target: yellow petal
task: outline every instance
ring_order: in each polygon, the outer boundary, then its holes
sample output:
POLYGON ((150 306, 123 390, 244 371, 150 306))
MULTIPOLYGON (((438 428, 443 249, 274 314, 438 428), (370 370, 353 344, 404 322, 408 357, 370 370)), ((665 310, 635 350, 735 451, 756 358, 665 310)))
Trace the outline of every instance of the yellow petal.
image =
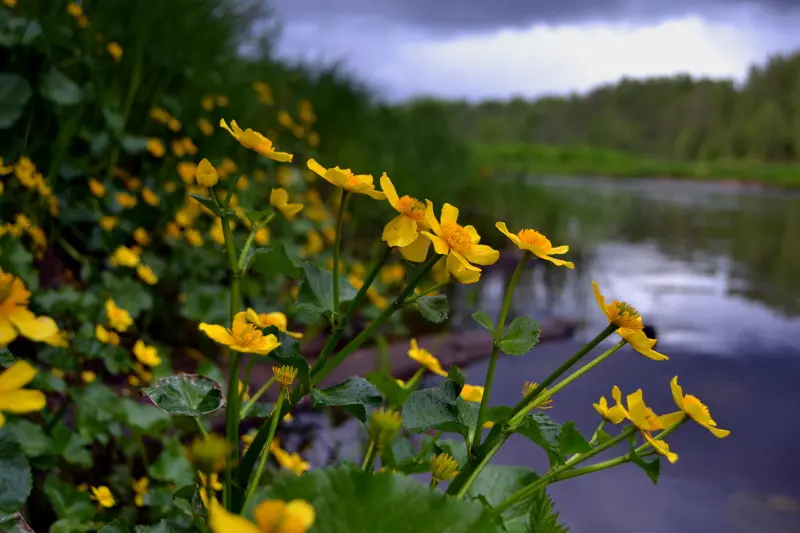
POLYGON ((719 438, 723 438, 727 437, 731 431, 722 429, 712 426, 708 424, 699 424, 709 430, 715 437, 719 438))
POLYGON ((16 308, 8 317, 23 336, 35 341, 41 341, 58 333, 58 326, 50 317, 36 317, 30 310, 23 308, 16 308))
POLYGON ((480 242, 481 238, 474 226, 470 225, 466 225, 468 226, 464 226, 464 230, 469 234, 470 238, 472 244, 477 244, 480 242))
POLYGON ((309 159, 307 162, 307 167, 314 172, 320 176, 324 178, 327 171, 327 169, 323 167, 317 162, 313 159, 309 159))
MULTIPOLYGON (((261 529, 248 520, 242 517, 228 512, 214 499, 212 499, 209 515, 209 525, 213 533, 262 533, 261 529)), ((264 531, 271 531, 265 529, 264 531)))
POLYGON ((210 338, 215 341, 224 345, 230 346, 236 343, 236 341, 231 335, 227 329, 222 326, 204 323, 201 323, 198 328, 205 333, 210 338))
POLYGON ((270 204, 278 208, 285 206, 288 202, 289 198, 289 194, 285 189, 281 188, 273 188, 270 195, 270 204))
POLYGON ((610 322, 611 319, 606 304, 604 296, 600 292, 599 286, 596 281, 592 281, 592 285, 595 298, 599 306, 610 322))
POLYGON ((3 393, 19 389, 32 381, 37 373, 36 369, 26 361, 18 360, 0 374, 0 393, 3 393))
POLYGON ((498 251, 486 245, 474 244, 470 248, 464 255, 469 262, 481 265, 491 265, 498 261, 500 254, 498 251))
POLYGON ((5 418, 1 412, 0 413, 0 428, 4 426, 5 424, 5 418))
POLYGON ((678 383, 678 376, 674 376, 670 383, 671 392, 676 405, 681 411, 685 410, 683 398, 684 397, 682 389, 678 383))
POLYGON ((463 255, 458 252, 454 250, 450 250, 450 256, 455 257, 461 264, 464 269, 475 271, 480 273, 481 269, 471 264, 463 255))
POLYGON ((383 231, 382 238, 390 247, 403 247, 407 246, 416 240, 419 234, 417 230, 417 223, 411 218, 401 214, 392 219, 385 227, 383 231))
POLYGON ((440 236, 442 233, 441 227, 434 214, 433 209, 433 204, 430 200, 426 200, 425 220, 427 224, 437 236, 440 236))
POLYGON ((435 235, 431 233, 426 231, 422 231, 421 234, 428 238, 433 244, 435 252, 440 255, 446 255, 449 253, 450 249, 446 242, 442 239, 435 235))
POLYGON ((518 236, 512 233, 508 230, 505 222, 500 221, 495 224, 496 228, 509 238, 518 248, 522 244, 518 236))
POLYGON ((419 263, 425 261, 431 241, 428 237, 420 234, 412 243, 404 247, 400 248, 400 252, 405 259, 409 261, 419 263))
POLYGON ((273 160, 280 162, 291 162, 293 159, 293 154, 282 152, 270 151, 266 151, 262 154, 273 160))
MULTIPOLYGON (((286 503, 279 500, 265 500, 253 509, 253 514, 254 518, 261 532, 275 532, 283 530, 276 527, 283 517, 286 507, 286 503)), ((230 533, 238 533, 231 530, 230 533)))
POLYGON ((44 408, 46 404, 46 398, 43 392, 37 390, 17 389, 18 390, 4 391, 0 396, 0 410, 15 413, 24 413, 38 411, 44 408))
POLYGON ((459 282, 463 284, 471 284, 479 281, 481 273, 480 271, 468 270, 464 267, 462 263, 456 256, 456 254, 451 254, 447 256, 446 265, 448 272, 459 282))
POLYGON ((459 211, 456 207, 446 202, 442 207, 440 224, 456 224, 458 219, 459 211))
POLYGON ((348 185, 348 177, 345 173, 335 168, 333 169, 328 169, 322 177, 327 181, 332 184, 338 187, 342 188, 346 188, 346 185, 348 185))
POLYGON ((555 247, 550 249, 549 252, 550 255, 558 255, 566 253, 570 250, 568 245, 563 245, 561 246, 555 247))
POLYGON ((548 255, 534 252, 535 255, 541 259, 548 261, 552 263, 557 266, 564 266, 570 269, 574 269, 574 263, 569 261, 562 260, 551 257, 548 255))
POLYGON ((387 200, 392 207, 399 212, 400 210, 399 197, 393 184, 391 180, 385 172, 380 178, 380 182, 381 188, 386 196, 387 200))
POLYGON ((16 330, 8 319, 4 317, 0 317, 0 347, 4 347, 11 342, 16 338, 18 334, 16 330))
POLYGON ((687 416, 686 414, 681 411, 676 411, 676 412, 665 414, 658 417, 660 423, 665 429, 677 423, 687 416))
POLYGON ((304 500, 296 499, 288 502, 285 509, 284 516, 284 526, 282 523, 282 529, 287 533, 305 533, 313 524, 316 518, 314 509, 312 505, 304 500))
POLYGON ((377 191, 373 189, 370 189, 362 192, 365 194, 376 200, 385 200, 386 198, 385 194, 383 192, 377 191))

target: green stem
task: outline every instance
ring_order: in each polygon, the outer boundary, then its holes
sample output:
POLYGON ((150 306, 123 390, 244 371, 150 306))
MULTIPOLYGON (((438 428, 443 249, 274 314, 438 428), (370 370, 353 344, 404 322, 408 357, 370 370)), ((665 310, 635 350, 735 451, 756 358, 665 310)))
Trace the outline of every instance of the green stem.
POLYGON ((422 279, 442 256, 434 255, 425 262, 420 270, 396 299, 374 320, 357 336, 323 366, 319 366, 316 375, 312 375, 312 384, 315 385, 319 383, 348 356, 357 349, 393 314, 405 304, 405 300, 422 279))
POLYGON ((243 508, 246 508, 249 501, 257 488, 270 453, 270 447, 274 437, 277 428, 278 422, 281 418, 281 409, 286 392, 282 389, 276 402, 272 415, 269 431, 265 445, 262 451, 258 466, 254 476, 251 478, 249 486, 247 490, 243 508))
POLYGON ((432 478, 430 482, 429 486, 431 489, 435 489, 439 484, 439 482, 437 479, 433 478, 432 478))
POLYGON ((362 286, 359 290, 354 298, 349 304, 342 319, 337 323, 325 344, 318 358, 311 371, 312 376, 322 368, 325 364, 338 343, 353 314, 365 296, 381 269, 384 263, 388 260, 391 255, 391 248, 385 247, 382 255, 372 267, 366 277, 362 286))
POLYGON ((367 471, 371 471, 373 470, 378 451, 375 445, 374 441, 371 440, 361 466, 362 470, 367 471))
POLYGON ((251 354, 248 361, 245 371, 244 379, 242 381, 242 391, 240 395, 240 402, 244 402, 244 397, 246 394, 249 387, 250 379, 255 362, 255 357, 251 354))
POLYGON ((204 437, 208 437, 208 433, 203 424, 200 418, 201 417, 193 417, 201 433, 204 437))
POLYGON ((601 419, 601 420, 590 441, 589 442, 589 446, 594 446, 597 442, 600 431, 602 431, 606 423, 606 419, 601 419))
MULTIPOLYGON (((492 349, 485 381, 484 390, 480 405, 474 433, 474 438, 472 444, 473 448, 479 446, 482 435, 482 427, 485 417, 497 362, 499 354, 499 348, 497 343, 493 343, 492 349)), ((526 252, 524 252, 508 283, 495 330, 494 334, 494 338, 498 340, 502 338, 508 313, 519 277, 530 255, 526 252)))
POLYGON ((623 430, 615 437, 588 452, 576 456, 567 461, 562 465, 553 469, 549 473, 511 495, 493 509, 499 515, 518 503, 526 499, 548 484, 553 479, 563 472, 570 469, 574 466, 595 456, 603 451, 612 447, 627 438, 637 430, 634 426, 629 426, 623 430))
POLYGON ((342 189, 341 194, 337 219, 333 255, 333 309, 331 317, 332 325, 336 326, 338 322, 339 304, 339 270, 340 254, 341 238, 344 214, 346 210, 346 204, 349 197, 349 193, 346 189, 342 189))
POLYGON ((407 389, 411 389, 415 387, 423 376, 425 372, 426 368, 421 366, 410 379, 406 382, 405 387, 407 389))
POLYGON ((247 265, 248 254, 256 236, 257 231, 269 224, 276 215, 274 211, 263 220, 263 221, 253 225, 239 256, 239 259, 237 264, 239 272, 243 274, 245 272, 247 265))
POLYGON ((450 280, 442 283, 439 283, 429 288, 424 290, 410 298, 407 299, 406 303, 412 303, 419 299, 432 293, 450 284, 450 280))
POLYGON ((241 409, 240 419, 243 419, 252 408, 255 404, 258 399, 265 393, 274 382, 274 377, 267 381, 250 399, 246 405, 241 409))

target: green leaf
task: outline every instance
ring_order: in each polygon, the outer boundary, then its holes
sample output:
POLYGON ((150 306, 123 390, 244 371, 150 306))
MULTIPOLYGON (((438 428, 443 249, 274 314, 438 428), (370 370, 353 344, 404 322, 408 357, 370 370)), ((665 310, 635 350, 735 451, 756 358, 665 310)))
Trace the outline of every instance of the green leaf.
POLYGON ((79 85, 60 71, 52 67, 45 76, 39 89, 42 96, 55 103, 61 106, 69 106, 77 104, 81 102, 83 98, 83 91, 79 85))
POLYGON ((130 275, 118 276, 106 271, 101 274, 101 279, 104 291, 107 298, 113 298, 116 304, 130 313, 136 319, 142 312, 152 310, 154 302, 152 294, 150 290, 145 288, 130 275))
POLYGON ((135 528, 135 533, 175 533, 179 530, 172 526, 170 522, 165 519, 163 519, 156 524, 147 526, 143 525, 137 525, 135 528))
POLYGON ((452 364, 448 369, 447 379, 456 383, 463 388, 466 382, 466 378, 460 368, 452 364))
POLYGON ((486 312, 482 311, 477 311, 470 316, 478 323, 478 324, 490 332, 494 335, 495 331, 495 327, 494 323, 492 319, 486 312))
POLYGON ((212 198, 198 194, 189 194, 189 196, 207 208, 212 212, 219 217, 223 217, 223 211, 212 198))
POLYGON ((25 106, 32 95, 32 90, 30 84, 23 78, 15 74, 3 73, 0 76, 0 129, 10 128, 22 116, 25 106))
POLYGON ((144 404, 128 399, 123 399, 121 408, 126 426, 132 429, 140 435, 158 435, 170 426, 170 417, 163 411, 150 404, 144 404))
POLYGON ((95 512, 95 507, 89 495, 85 492, 81 492, 73 485, 60 481, 56 475, 52 474, 45 479, 44 490, 48 498, 57 517, 64 519, 72 519, 76 521, 88 520, 94 516, 95 512))
POLYGON ((630 454, 632 462, 644 471, 653 484, 657 484, 660 476, 660 468, 661 464, 660 457, 656 456, 651 460, 646 460, 641 457, 635 452, 636 444, 635 435, 630 435, 632 436, 628 439, 630 447, 630 454))
POLYGON ((183 304, 181 310, 181 314, 198 322, 205 322, 214 324, 225 323, 229 320, 229 312, 227 308, 227 302, 229 299, 229 288, 219 285, 196 285, 192 284, 183 291, 186 295, 186 300, 183 304))
POLYGON ((152 386, 141 389, 158 408, 171 415, 190 416, 200 416, 213 413, 221 409, 225 404, 220 385, 213 380, 197 374, 180 374, 159 379, 152 386))
POLYGON ((317 469, 303 475, 282 477, 257 494, 254 504, 268 498, 287 500, 298 498, 307 500, 314 508, 316 512, 314 531, 318 533, 368 532, 393 533, 405 533, 411 531, 427 531, 441 533, 498 533, 502 531, 489 512, 478 503, 459 499, 429 489, 426 485, 406 476, 387 473, 368 473, 352 466, 340 466, 335 468, 317 469))
POLYGON ((146 148, 148 139, 145 137, 140 137, 129 135, 125 135, 120 139, 121 146, 124 152, 134 155, 143 152, 146 148))
MULTIPOLYGON (((559 513, 555 511, 553 503, 546 491, 540 490, 531 497, 529 505, 530 511, 528 518, 528 527, 522 533, 568 533, 568 528, 559 522, 559 513)), ((513 530, 509 529, 510 533, 513 530)))
POLYGON ((423 296, 415 300, 415 304, 424 318, 433 323, 441 323, 447 320, 449 313, 449 308, 446 295, 436 295, 434 296, 423 296))
POLYGON ((267 276, 278 274, 292 278, 296 278, 300 276, 301 270, 294 260, 289 256, 283 243, 278 244, 269 248, 256 249, 250 261, 250 268, 253 272, 267 276))
POLYGON ((32 476, 30 467, 19 443, 13 434, 10 428, 1 428, 0 433, 0 512, 13 513, 19 510, 25 502, 32 489, 32 476))
POLYGON ((50 452, 52 445, 51 439, 44 431, 41 425, 36 424, 25 419, 18 419, 7 422, 6 426, 11 430, 17 442, 26 443, 23 449, 26 457, 37 457, 50 452))
POLYGON ((98 381, 86 385, 82 391, 73 391, 78 406, 77 413, 77 426, 80 434, 87 439, 96 440, 104 444, 108 443, 110 434, 119 435, 119 425, 116 421, 119 413, 119 397, 108 387, 98 381))
POLYGON ((495 340, 499 349, 508 355, 517 356, 522 355, 530 351, 539 341, 540 328, 538 324, 528 317, 516 317, 511 323, 507 331, 500 340, 495 340))
POLYGON ((252 224, 257 224, 267 217, 275 213, 275 209, 269 208, 267 209, 263 209, 257 210, 253 209, 245 211, 245 215, 252 224))
POLYGON ((473 437, 479 409, 478 403, 466 402, 459 397, 462 386, 450 380, 445 380, 439 387, 419 390, 412 393, 403 406, 402 412, 404 428, 412 432, 420 432, 432 429, 457 432, 470 441, 473 437))
POLYGON ((551 466, 556 466, 564 463, 565 459, 561 452, 560 443, 561 426, 551 420, 548 416, 540 414, 536 414, 526 416, 523 422, 516 431, 525 436, 542 448, 547 453, 551 466))
POLYGON ((583 436, 575 427, 574 422, 569 421, 562 425, 558 440, 560 454, 564 457, 578 453, 584 453, 590 451, 591 447, 583 436))
POLYGON ((446 453, 453 457, 458 464, 462 467, 468 460, 468 454, 466 444, 463 440, 459 441, 454 439, 441 438, 433 442, 436 453, 446 453))
POLYGON ((606 442, 612 439, 612 436, 603 430, 599 429, 594 432, 592 439, 599 445, 606 442))
POLYGON ((364 424, 370 412, 382 404, 383 398, 379 390, 367 380, 361 377, 350 377, 344 383, 325 389, 311 389, 311 407, 315 409, 327 407, 342 407, 364 424))
POLYGON ((21 513, 17 512, 17 513, 10 514, 0 517, 0 531, 7 533, 34 533, 33 529, 28 524, 21 513))
POLYGON ((109 129, 116 134, 120 134, 124 127, 124 119, 121 113, 117 111, 107 107, 102 107, 101 112, 109 129))
MULTIPOLYGON (((324 270, 312 263, 304 262, 302 266, 304 277, 298 293, 297 303, 307 311, 328 316, 335 311, 333 301, 333 276, 331 271, 324 270)), ((344 276, 339 276, 339 295, 340 304, 352 300, 356 294, 356 290, 346 281, 344 276)))
POLYGON ((412 391, 400 385, 393 377, 382 372, 371 372, 366 375, 366 379, 375 386, 391 405, 396 406, 402 406, 408 398, 412 391))
POLYGON ((129 524, 123 520, 119 519, 116 519, 111 522, 107 524, 98 531, 98 533, 131 533, 131 528, 129 524))
POLYGON ((148 471, 151 477, 157 480, 165 482, 173 483, 177 486, 185 486, 195 483, 195 472, 184 453, 180 442, 176 440, 169 440, 156 461, 150 467, 148 471))
MULTIPOLYGON (((468 495, 474 499, 481 495, 494 508, 515 492, 536 481, 539 477, 535 472, 528 468, 512 466, 488 465, 469 488, 468 495)), ((524 533, 528 526, 528 510, 526 505, 517 505, 503 513, 502 518, 507 531, 513 533, 524 533)))

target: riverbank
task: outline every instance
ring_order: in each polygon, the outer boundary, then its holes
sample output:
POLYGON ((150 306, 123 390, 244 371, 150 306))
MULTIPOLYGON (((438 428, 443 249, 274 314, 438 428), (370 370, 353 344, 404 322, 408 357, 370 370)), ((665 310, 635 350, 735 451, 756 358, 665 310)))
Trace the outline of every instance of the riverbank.
POLYGON ((579 175, 596 175, 632 178, 674 178, 754 184, 800 189, 800 164, 773 164, 739 161, 677 161, 654 159, 605 148, 515 143, 472 144, 472 152, 476 162, 484 171, 484 175, 499 172, 536 174, 579 175))

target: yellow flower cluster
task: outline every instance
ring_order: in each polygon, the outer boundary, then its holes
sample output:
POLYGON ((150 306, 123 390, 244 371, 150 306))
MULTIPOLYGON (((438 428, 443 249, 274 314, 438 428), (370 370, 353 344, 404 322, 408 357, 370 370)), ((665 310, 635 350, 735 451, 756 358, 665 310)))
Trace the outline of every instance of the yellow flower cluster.
MULTIPOLYGON (((26 156, 21 156, 13 166, 4 166, 1 158, 0 161, 0 175, 5 175, 10 173, 12 169, 17 181, 24 187, 30 190, 38 192, 48 203, 48 210, 51 216, 58 216, 60 212, 58 201, 44 176, 37 169, 35 164, 26 156)), ((4 193, 4 187, 0 184, 0 193, 4 193)))

